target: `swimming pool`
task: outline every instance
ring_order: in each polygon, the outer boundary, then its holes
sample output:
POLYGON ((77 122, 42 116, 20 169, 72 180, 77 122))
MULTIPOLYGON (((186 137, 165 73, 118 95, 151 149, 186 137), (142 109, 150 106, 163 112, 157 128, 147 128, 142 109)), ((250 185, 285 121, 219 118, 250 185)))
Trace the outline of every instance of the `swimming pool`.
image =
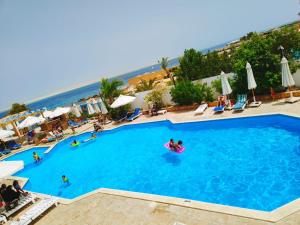
MULTIPOLYGON (((59 196, 66 198, 73 198, 101 187, 170 196, 259 210, 270 211, 300 197, 300 119, 283 115, 271 115, 232 119, 174 124, 168 121, 156 122, 125 126, 98 134, 98 139, 82 144, 78 147, 71 147, 70 143, 74 138, 67 139, 58 144, 51 152, 43 156, 42 162, 38 164, 33 164, 32 153, 38 149, 32 149, 9 158, 6 160, 25 159, 25 168, 14 175, 29 178, 29 182, 24 186, 27 190, 59 196), (176 154, 167 150, 162 146, 171 138, 183 140, 186 150, 181 154, 176 154), (68 186, 62 185, 61 175, 66 175, 72 184, 68 186)), ((77 140, 83 140, 90 136, 88 132, 77 137, 77 140)), ((46 149, 40 149, 40 155, 46 149)))

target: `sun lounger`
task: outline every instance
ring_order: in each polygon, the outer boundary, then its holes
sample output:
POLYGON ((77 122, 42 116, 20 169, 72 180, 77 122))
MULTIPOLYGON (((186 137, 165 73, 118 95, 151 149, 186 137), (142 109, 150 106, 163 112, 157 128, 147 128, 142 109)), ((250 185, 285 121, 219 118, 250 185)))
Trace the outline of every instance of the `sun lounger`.
POLYGON ((118 118, 114 118, 113 121, 117 123, 119 123, 123 121, 127 118, 128 113, 129 112, 125 111, 123 112, 122 112, 118 118))
POLYGON ((217 113, 220 112, 224 112, 225 108, 225 105, 221 105, 223 106, 217 106, 212 110, 215 110, 213 111, 217 113))
POLYGON ((6 144, 9 149, 14 150, 20 148, 21 148, 22 145, 17 143, 15 142, 17 141, 8 141, 6 144))
POLYGON ((11 153, 11 150, 7 149, 0 148, 0 153, 3 154, 7 154, 11 153))
POLYGON ((263 103, 260 101, 256 101, 251 103, 247 106, 252 107, 258 107, 263 103))
POLYGON ((194 115, 205 113, 203 112, 208 108, 208 104, 204 103, 206 104, 202 104, 195 110, 194 115))
POLYGON ((20 197, 20 200, 18 201, 18 205, 12 209, 9 210, 1 213, 1 215, 5 216, 7 218, 17 212, 24 207, 30 203, 34 203, 35 201, 35 196, 31 194, 28 194, 30 195, 20 197))
POLYGON ((247 103, 247 95, 238 95, 236 104, 233 106, 233 110, 236 111, 240 111, 244 110, 245 107, 247 103))
POLYGON ((300 97, 296 97, 292 96, 286 99, 287 104, 288 103, 294 103, 300 101, 300 97))
POLYGON ((141 109, 140 108, 136 108, 134 112, 130 115, 127 117, 127 121, 132 121, 137 118, 142 114, 141 111, 141 109))
POLYGON ((168 112, 167 111, 166 109, 160 109, 162 110, 158 110, 157 113, 157 114, 161 114, 162 115, 168 112))
POLYGON ((38 202, 32 207, 22 215, 20 217, 18 220, 19 221, 14 221, 10 224, 13 225, 27 225, 29 224, 54 205, 57 206, 57 198, 51 197, 53 198, 45 198, 38 202))
POLYGON ((68 125, 74 128, 77 128, 81 126, 80 124, 74 121, 70 120, 68 120, 68 125))

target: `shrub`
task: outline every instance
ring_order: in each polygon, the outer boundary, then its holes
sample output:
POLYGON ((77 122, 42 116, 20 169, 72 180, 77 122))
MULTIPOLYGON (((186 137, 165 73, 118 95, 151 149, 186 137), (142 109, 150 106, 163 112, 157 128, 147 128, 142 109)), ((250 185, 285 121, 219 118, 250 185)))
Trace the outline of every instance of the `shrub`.
POLYGON ((144 99, 145 99, 145 100, 148 104, 152 104, 156 106, 159 109, 163 107, 164 106, 163 101, 163 94, 165 90, 163 89, 159 89, 161 90, 154 90, 146 95, 144 99))
POLYGON ((188 80, 183 80, 179 82, 178 82, 176 86, 171 89, 171 92, 172 100, 176 103, 180 105, 190 105, 194 103, 200 103, 203 101, 211 101, 213 98, 212 89, 205 84, 195 84, 188 80))

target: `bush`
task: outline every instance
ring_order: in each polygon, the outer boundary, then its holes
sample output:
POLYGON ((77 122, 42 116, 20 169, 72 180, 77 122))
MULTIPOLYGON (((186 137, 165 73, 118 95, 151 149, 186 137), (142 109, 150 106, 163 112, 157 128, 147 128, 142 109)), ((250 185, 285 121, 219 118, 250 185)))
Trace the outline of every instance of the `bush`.
POLYGON ((162 98, 163 96, 164 91, 166 90, 162 89, 159 89, 161 90, 154 90, 146 95, 144 99, 145 99, 145 100, 148 104, 152 104, 156 106, 159 109, 163 107, 164 106, 162 98))
POLYGON ((200 103, 203 101, 211 101, 213 98, 212 89, 205 84, 195 84, 188 80, 183 80, 179 82, 178 82, 175 87, 172 88, 171 91, 172 100, 176 103, 180 105, 190 105, 194 103, 200 103))

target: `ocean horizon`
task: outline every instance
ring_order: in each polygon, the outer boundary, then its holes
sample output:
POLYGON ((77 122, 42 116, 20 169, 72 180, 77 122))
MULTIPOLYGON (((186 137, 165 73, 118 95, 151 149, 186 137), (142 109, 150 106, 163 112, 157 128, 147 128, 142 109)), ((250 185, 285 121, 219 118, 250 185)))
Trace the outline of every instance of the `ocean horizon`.
MULTIPOLYGON (((81 99, 93 96, 99 94, 100 85, 99 81, 86 85, 76 88, 59 93, 43 98, 31 102, 27 104, 25 103, 27 107, 31 110, 39 110, 45 108, 49 110, 55 109, 56 107, 63 106, 69 106, 76 102, 77 102, 81 99)), ((148 73, 161 70, 160 64, 155 64, 149 66, 126 73, 121 75, 115 76, 108 78, 110 80, 118 79, 123 81, 126 85, 129 79, 145 73, 148 73)), ((224 47, 235 39, 201 50, 202 53, 206 53, 224 47)), ((180 56, 175 58, 169 60, 168 68, 174 67, 179 65, 179 60, 180 56)), ((4 110, 0 112, 0 118, 2 118, 8 114, 9 110, 4 110)))

